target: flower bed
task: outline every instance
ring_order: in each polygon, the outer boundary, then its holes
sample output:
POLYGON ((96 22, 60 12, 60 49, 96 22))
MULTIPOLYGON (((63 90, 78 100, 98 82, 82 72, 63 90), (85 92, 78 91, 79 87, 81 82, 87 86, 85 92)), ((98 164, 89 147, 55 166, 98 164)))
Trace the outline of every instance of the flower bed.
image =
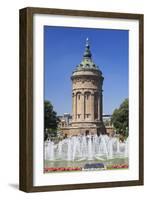
POLYGON ((68 171, 80 171, 83 169, 79 167, 61 167, 57 168, 53 167, 51 168, 45 168, 44 171, 45 173, 50 172, 55 172, 68 171))
POLYGON ((110 169, 127 169, 129 167, 128 164, 117 164, 115 165, 109 165, 105 168, 110 169))

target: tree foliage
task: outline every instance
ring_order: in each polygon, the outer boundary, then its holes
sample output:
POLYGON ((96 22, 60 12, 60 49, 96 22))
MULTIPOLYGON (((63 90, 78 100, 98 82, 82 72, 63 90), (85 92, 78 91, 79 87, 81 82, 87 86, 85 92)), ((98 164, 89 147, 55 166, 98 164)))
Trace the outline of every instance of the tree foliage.
POLYGON ((112 122, 115 128, 118 133, 122 133, 126 135, 128 135, 128 131, 129 115, 128 100, 129 99, 125 99, 122 103, 118 109, 115 109, 112 115, 112 122))
POLYGON ((44 133, 44 139, 46 140, 49 134, 51 135, 51 134, 55 136, 57 133, 57 128, 59 120, 57 116, 57 113, 54 111, 53 106, 50 101, 45 100, 44 105, 44 130, 45 128, 44 133))

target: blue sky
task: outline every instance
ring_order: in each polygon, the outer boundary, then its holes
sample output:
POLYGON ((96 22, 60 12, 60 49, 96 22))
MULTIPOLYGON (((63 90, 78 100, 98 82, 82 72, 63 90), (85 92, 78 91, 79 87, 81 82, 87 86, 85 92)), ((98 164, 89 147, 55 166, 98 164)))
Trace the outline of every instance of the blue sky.
POLYGON ((52 27, 45 26, 44 29, 44 77, 44 84, 45 91, 44 98, 51 101, 57 114, 61 115, 66 112, 71 114, 72 102, 72 84, 70 78, 77 65, 81 62, 83 55, 85 47, 85 43, 87 36, 89 39, 93 61, 97 64, 102 72, 104 77, 103 90, 103 113, 108 114, 112 114, 115 108, 119 107, 119 106, 125 98, 128 98, 128 38, 128 30, 97 29, 85 28, 52 27))

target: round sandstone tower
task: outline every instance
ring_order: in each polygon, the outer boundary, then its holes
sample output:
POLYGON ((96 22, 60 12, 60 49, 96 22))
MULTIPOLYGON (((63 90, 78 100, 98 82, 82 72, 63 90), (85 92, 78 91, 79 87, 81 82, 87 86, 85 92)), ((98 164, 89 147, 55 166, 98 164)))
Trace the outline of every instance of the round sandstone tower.
POLYGON ((102 73, 97 65, 93 62, 88 39, 86 39, 85 51, 81 62, 76 68, 71 77, 72 83, 72 126, 70 130, 70 135, 89 134, 103 134, 105 133, 105 129, 102 118, 103 110, 103 97, 102 93, 103 91, 102 89, 104 77, 103 78, 102 73))

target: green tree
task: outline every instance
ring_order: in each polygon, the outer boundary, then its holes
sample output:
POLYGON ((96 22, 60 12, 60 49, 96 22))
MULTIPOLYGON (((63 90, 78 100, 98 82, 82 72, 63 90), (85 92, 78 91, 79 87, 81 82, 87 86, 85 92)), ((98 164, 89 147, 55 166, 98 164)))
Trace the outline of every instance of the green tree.
POLYGON ((128 99, 125 99, 122 103, 118 109, 115 109, 112 115, 112 119, 111 119, 114 126, 117 132, 120 133, 125 134, 127 137, 128 133, 128 129, 129 117, 129 106, 128 99))
POLYGON ((44 139, 46 140, 49 134, 52 135, 56 136, 57 132, 57 128, 59 120, 58 116, 57 118, 57 113, 54 111, 53 106, 50 101, 45 100, 44 103, 44 130, 45 128, 44 133, 44 139))

